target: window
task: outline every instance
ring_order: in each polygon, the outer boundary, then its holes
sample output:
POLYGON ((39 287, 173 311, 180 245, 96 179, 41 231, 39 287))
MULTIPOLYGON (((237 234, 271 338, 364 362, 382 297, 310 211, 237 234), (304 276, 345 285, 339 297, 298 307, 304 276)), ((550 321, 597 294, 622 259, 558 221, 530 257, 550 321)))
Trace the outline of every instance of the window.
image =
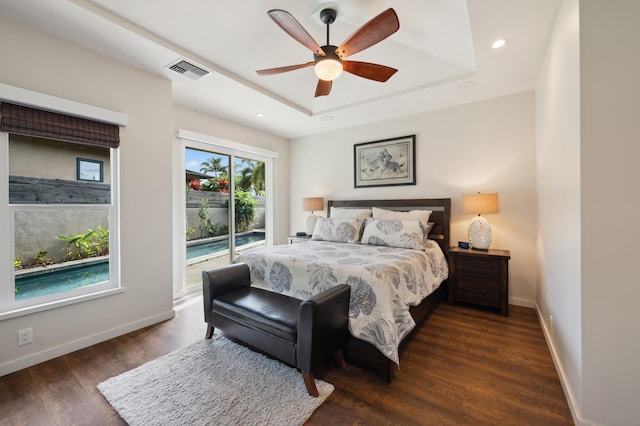
POLYGON ((94 160, 81 158, 77 158, 77 180, 103 182, 103 161, 99 160, 94 160))
POLYGON ((116 235, 113 219, 116 215, 116 207, 112 201, 111 182, 101 184, 103 164, 113 173, 115 169, 110 148, 98 148, 52 140, 18 135, 5 135, 8 152, 8 174, 9 190, 6 211, 9 218, 9 240, 13 269, 9 282, 9 299, 3 301, 5 309, 41 304, 117 287, 117 272, 112 269, 111 253, 117 253, 116 243, 109 235, 116 235), (95 156, 102 156, 104 160, 88 161, 95 173, 92 177, 75 180, 74 163, 82 164, 75 155, 89 152, 95 156))
MULTIPOLYGON (((118 135, 117 126, 4 103, 0 105, 2 113, 0 124, 0 174, 6 183, 0 186, 0 216, 7 225, 0 230, 0 297, 0 319, 97 297, 119 289, 119 264, 117 192, 118 159, 117 152, 118 135), (57 116, 64 117, 66 125, 70 122, 102 130, 107 126, 112 135, 115 126, 115 140, 104 143, 58 136, 57 116), (40 133, 19 126, 27 123, 47 131, 40 133)), ((94 137, 81 129, 76 134, 94 137)))

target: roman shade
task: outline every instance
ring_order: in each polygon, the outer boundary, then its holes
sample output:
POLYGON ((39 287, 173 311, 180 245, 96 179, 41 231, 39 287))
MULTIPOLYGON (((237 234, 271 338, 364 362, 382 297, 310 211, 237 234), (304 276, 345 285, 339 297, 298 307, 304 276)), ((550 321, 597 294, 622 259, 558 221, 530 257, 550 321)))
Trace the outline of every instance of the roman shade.
POLYGON ((6 102, 1 102, 0 107, 0 131, 4 132, 84 144, 112 148, 119 148, 119 126, 111 124, 33 108, 6 102))

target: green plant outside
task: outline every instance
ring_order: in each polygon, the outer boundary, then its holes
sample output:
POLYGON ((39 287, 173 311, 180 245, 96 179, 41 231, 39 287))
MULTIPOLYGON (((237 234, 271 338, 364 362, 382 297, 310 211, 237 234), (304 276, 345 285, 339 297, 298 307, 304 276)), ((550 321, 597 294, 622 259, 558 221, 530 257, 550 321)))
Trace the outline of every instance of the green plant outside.
POLYGON ((202 184, 201 189, 202 191, 219 192, 228 192, 229 185, 228 181, 228 177, 224 174, 218 177, 213 177, 206 180, 202 184))
MULTIPOLYGON (((72 234, 69 236, 57 236, 57 238, 66 242, 67 244, 65 255, 65 260, 69 261, 101 256, 105 256, 109 254, 109 229, 106 230, 99 226, 95 230, 88 228, 86 233, 78 234, 72 234)), ((47 251, 41 248, 33 257, 33 262, 25 264, 17 257, 14 258, 14 270, 33 267, 50 265, 56 263, 53 259, 47 256, 47 251)))
POLYGON ((52 259, 46 256, 47 255, 47 251, 43 249, 40 249, 36 255, 34 257, 34 264, 38 266, 48 265, 53 263, 52 259))
POLYGON ((188 241, 192 238, 190 237, 197 231, 194 228, 190 227, 188 227, 186 231, 186 241, 188 241))
POLYGON ((212 222, 208 215, 209 205, 207 199, 202 199, 200 203, 200 207, 198 211, 198 215, 200 222, 199 229, 200 227, 200 236, 202 237, 208 234, 215 235, 217 229, 217 225, 212 222))
POLYGON ((235 193, 235 222, 236 232, 244 232, 251 229, 256 217, 255 208, 256 201, 253 199, 248 191, 237 190, 235 193))
POLYGON ((57 238, 66 242, 67 246, 65 256, 66 260, 82 259, 92 257, 108 255, 109 249, 109 229, 105 230, 99 225, 96 230, 88 228, 87 232, 79 234, 72 234, 69 236, 57 236, 57 238))

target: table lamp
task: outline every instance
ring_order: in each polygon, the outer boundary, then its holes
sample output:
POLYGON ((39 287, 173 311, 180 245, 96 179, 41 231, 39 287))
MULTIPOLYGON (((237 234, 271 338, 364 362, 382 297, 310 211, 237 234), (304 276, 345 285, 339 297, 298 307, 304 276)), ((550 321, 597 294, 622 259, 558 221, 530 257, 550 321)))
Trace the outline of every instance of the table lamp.
POLYGON ((474 194, 462 194, 462 205, 463 213, 470 213, 477 214, 470 222, 468 228, 468 236, 469 242, 473 249, 487 251, 491 243, 491 226, 487 220, 480 215, 483 214, 494 214, 499 212, 499 204, 498 193, 478 193, 474 194))
POLYGON ((317 222, 318 216, 313 212, 316 211, 324 210, 324 201, 323 197, 310 197, 306 198, 303 198, 303 210, 311 212, 309 216, 307 217, 305 225, 305 231, 307 235, 312 235, 314 231, 317 222))

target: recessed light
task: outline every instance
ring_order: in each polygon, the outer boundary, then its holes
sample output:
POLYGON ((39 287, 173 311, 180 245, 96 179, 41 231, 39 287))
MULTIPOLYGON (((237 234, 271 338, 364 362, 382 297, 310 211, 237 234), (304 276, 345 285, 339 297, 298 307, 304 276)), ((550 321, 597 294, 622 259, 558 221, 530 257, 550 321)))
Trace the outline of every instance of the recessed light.
POLYGON ((261 118, 262 118, 266 115, 263 113, 256 113, 256 117, 261 118))
POLYGON ((508 40, 506 39, 496 39, 491 45, 492 48, 494 49, 498 49, 504 47, 507 43, 508 40))

